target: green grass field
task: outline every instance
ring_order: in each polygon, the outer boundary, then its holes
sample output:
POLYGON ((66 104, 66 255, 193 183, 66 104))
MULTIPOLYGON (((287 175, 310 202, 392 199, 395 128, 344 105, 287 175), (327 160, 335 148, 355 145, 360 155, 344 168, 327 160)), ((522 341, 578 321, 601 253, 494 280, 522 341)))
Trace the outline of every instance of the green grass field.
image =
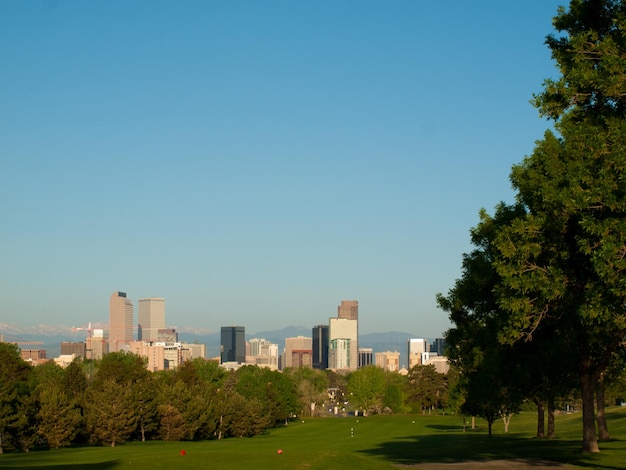
POLYGON ((292 422, 287 426, 253 438, 198 442, 133 442, 113 448, 103 447, 71 448, 49 451, 0 455, 0 468, 31 469, 87 469, 96 470, 130 468, 170 469, 236 469, 249 468, 278 470, 283 469, 390 469, 399 464, 417 464, 427 462, 451 462, 518 458, 547 460, 566 463, 584 468, 613 469, 626 469, 626 408, 609 408, 609 427, 613 440, 601 444, 601 454, 584 455, 580 452, 581 418, 580 413, 557 417, 556 427, 558 438, 554 440, 539 440, 534 438, 535 416, 532 412, 513 416, 508 434, 504 434, 501 420, 494 425, 494 437, 487 437, 485 423, 477 419, 478 429, 464 432, 458 416, 385 416, 305 419, 292 422))

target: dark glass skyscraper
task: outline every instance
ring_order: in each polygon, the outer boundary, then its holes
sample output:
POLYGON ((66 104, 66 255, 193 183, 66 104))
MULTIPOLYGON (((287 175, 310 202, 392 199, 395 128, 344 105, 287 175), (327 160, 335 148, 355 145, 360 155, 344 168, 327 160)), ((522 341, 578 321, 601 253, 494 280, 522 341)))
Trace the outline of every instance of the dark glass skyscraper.
POLYGON ((245 327, 241 326, 231 326, 229 327, 221 327, 221 355, 220 353, 221 363, 230 362, 245 363, 245 327))
POLYGON ((313 327, 312 332, 313 365, 313 368, 324 370, 328 368, 329 333, 329 325, 318 325, 313 327))

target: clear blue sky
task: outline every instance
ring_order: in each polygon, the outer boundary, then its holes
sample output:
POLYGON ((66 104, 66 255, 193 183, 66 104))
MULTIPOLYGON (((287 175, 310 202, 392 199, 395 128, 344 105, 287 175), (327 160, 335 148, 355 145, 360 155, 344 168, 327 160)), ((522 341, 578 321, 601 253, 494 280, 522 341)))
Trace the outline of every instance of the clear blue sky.
POLYGON ((461 273, 462 254, 470 250, 469 231, 478 221, 478 211, 514 197, 508 179, 511 166, 530 153, 549 125, 528 102, 556 72, 544 40, 560 0, 502 1, 155 1, 3 0, 0 5, 0 322, 26 326, 42 323, 76 325, 108 321, 109 294, 121 289, 134 301, 149 296, 166 297, 166 322, 171 326, 217 329, 222 325, 240 324, 250 333, 292 325, 308 327, 328 321, 343 298, 360 301, 360 333, 403 331, 426 337, 440 336, 449 326, 447 314, 436 308, 435 293, 448 291, 461 273))

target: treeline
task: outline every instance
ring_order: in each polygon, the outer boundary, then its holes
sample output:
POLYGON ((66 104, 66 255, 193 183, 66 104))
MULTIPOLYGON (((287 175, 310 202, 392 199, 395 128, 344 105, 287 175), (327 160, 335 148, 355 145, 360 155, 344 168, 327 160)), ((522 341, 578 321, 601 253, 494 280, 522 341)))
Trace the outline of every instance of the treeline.
POLYGON ((407 377, 370 366, 346 376, 308 368, 295 368, 280 372, 254 366, 244 366, 233 372, 226 371, 215 362, 198 359, 185 362, 176 370, 151 373, 145 367, 145 359, 130 353, 111 353, 96 361, 74 361, 64 369, 52 362, 33 367, 21 359, 18 348, 12 344, 0 343, 0 453, 9 450, 28 451, 32 449, 58 448, 71 445, 100 445, 115 446, 130 440, 161 440, 176 441, 250 437, 261 433, 270 428, 286 424, 291 417, 300 416, 343 414, 357 410, 362 413, 392 413, 439 409, 446 404, 447 377, 436 372, 433 367, 415 367, 407 377))

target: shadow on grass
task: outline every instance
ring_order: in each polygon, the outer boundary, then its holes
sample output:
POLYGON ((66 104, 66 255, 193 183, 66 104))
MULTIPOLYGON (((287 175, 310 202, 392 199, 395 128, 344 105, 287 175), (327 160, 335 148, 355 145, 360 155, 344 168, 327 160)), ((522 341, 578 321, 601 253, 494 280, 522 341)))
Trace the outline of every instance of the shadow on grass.
POLYGON ((624 467, 605 465, 598 466, 598 462, 591 463, 582 457, 580 440, 542 440, 512 435, 495 435, 489 438, 486 434, 469 432, 460 434, 448 434, 451 430, 446 426, 431 426, 444 432, 426 435, 400 437, 392 441, 383 442, 375 448, 363 450, 362 453, 383 458, 395 464, 405 465, 429 463, 456 463, 472 461, 511 460, 533 460, 538 467, 538 462, 546 462, 540 465, 546 468, 561 463, 584 467, 611 469, 619 469, 624 467))
POLYGON ((459 432, 463 430, 463 427, 460 425, 449 425, 431 424, 427 424, 426 427, 434 430, 446 432, 459 432))
POLYGON ((39 465, 31 460, 30 459, 27 465, 18 465, 19 461, 11 462, 9 458, 4 460, 0 460, 0 467, 3 470, 22 470, 26 469, 33 470, 58 470, 62 469, 77 470, 109 470, 114 468, 118 468, 120 461, 116 459, 104 462, 84 464, 73 464, 69 462, 48 463, 39 465))

